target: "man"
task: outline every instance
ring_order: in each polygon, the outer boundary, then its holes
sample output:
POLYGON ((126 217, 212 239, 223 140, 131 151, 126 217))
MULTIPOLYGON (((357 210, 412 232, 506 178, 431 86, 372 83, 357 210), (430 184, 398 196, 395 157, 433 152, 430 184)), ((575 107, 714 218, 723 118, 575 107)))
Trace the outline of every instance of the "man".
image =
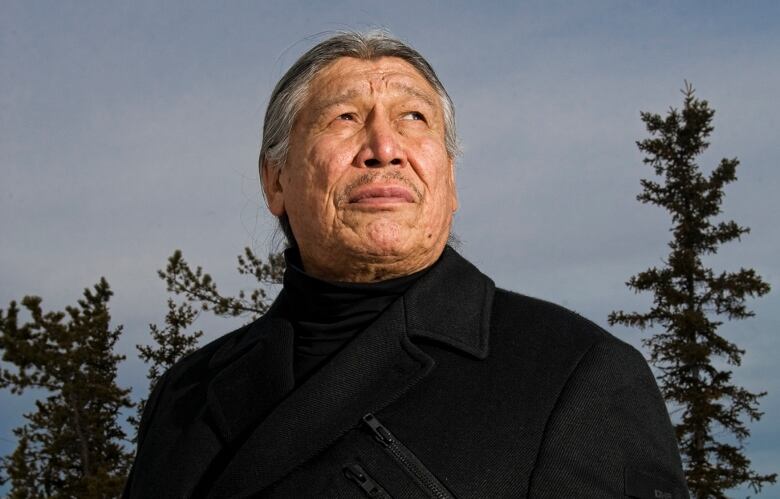
POLYGON ((675 437, 656 384, 642 356, 589 321, 556 305, 495 288, 493 282, 446 245, 457 204, 454 171, 457 142, 451 101, 429 64, 415 50, 383 33, 345 33, 323 41, 301 57, 276 85, 265 116, 260 162, 264 191, 270 211, 278 217, 289 242, 284 288, 267 315, 184 358, 162 377, 150 398, 141 424, 137 457, 125 491, 127 497, 390 497, 399 498, 604 497, 687 498, 675 437))

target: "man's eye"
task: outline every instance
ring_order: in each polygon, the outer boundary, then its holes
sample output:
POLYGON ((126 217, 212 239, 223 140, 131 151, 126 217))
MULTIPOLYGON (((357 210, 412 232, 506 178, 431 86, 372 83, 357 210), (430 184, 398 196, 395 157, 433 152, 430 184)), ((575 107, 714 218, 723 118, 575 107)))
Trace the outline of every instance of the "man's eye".
POLYGON ((408 112, 402 115, 402 119, 407 120, 414 120, 425 121, 425 117, 422 113, 414 111, 410 112, 408 112))
POLYGON ((355 119, 355 117, 353 113, 344 113, 338 116, 339 121, 340 120, 354 121, 355 119))

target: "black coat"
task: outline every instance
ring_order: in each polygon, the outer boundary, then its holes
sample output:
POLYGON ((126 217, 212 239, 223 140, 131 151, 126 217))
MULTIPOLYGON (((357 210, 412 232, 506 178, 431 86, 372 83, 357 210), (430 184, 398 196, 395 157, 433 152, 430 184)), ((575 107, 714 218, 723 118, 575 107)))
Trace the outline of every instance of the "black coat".
POLYGON ((687 497, 673 429, 653 377, 641 354, 584 318, 559 306, 495 288, 492 281, 448 247, 439 263, 300 387, 294 387, 292 326, 273 313, 219 339, 180 361, 162 377, 147 404, 139 435, 139 449, 124 496, 136 498, 171 497, 357 498, 372 497, 416 498, 422 497, 494 498, 513 497, 617 497, 670 498, 687 497))

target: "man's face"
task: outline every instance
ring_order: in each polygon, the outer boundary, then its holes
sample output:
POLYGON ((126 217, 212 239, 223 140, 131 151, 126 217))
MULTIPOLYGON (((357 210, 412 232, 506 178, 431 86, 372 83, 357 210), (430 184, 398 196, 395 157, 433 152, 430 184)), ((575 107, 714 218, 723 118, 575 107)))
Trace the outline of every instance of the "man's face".
POLYGON ((264 166, 266 192, 271 212, 278 216, 287 212, 307 273, 335 280, 372 281, 415 272, 435 262, 446 243, 457 202, 452 159, 448 155, 445 145, 443 114, 439 96, 427 81, 410 65, 401 59, 389 57, 368 61, 345 57, 337 60, 319 73, 309 86, 307 99, 293 126, 287 163, 280 169, 264 166))

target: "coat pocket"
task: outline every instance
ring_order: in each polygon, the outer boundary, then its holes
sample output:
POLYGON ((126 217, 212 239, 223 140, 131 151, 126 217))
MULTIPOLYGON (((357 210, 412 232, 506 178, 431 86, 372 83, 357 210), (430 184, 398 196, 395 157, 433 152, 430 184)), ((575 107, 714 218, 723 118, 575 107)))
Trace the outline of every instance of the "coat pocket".
POLYGON ((414 453, 396 438, 373 414, 369 413, 362 418, 365 426, 373 435, 375 440, 384 447, 387 452, 399 466, 403 468, 431 497, 438 499, 455 499, 455 497, 433 474, 417 457, 414 453))
POLYGON ((370 476, 362 466, 356 463, 352 463, 344 466, 343 471, 346 477, 358 485, 368 497, 382 499, 394 499, 390 495, 374 478, 370 476))

